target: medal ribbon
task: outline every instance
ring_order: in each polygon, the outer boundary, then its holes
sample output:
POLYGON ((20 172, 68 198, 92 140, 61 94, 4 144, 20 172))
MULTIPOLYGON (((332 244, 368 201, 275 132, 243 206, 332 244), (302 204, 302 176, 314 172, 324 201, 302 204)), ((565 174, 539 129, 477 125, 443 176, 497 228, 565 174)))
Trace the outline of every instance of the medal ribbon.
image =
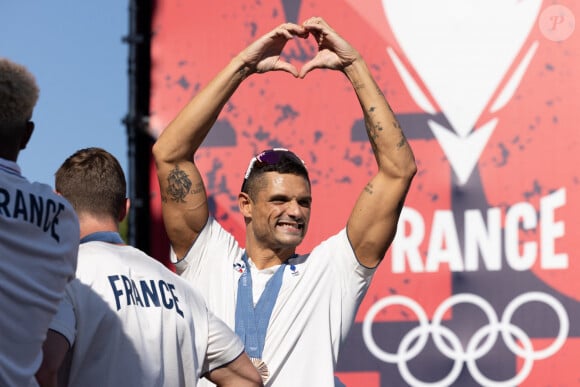
POLYGON ((251 272, 246 253, 244 252, 242 259, 246 268, 239 279, 235 318, 235 332, 241 338, 244 343, 247 354, 252 358, 261 359, 264 346, 266 333, 270 318, 278 295, 282 284, 283 273, 287 263, 282 263, 276 272, 268 281, 262 294, 254 308, 253 299, 251 272))
POLYGON ((119 233, 110 231, 103 231, 99 232, 95 232, 87 235, 80 240, 81 245, 83 243, 95 241, 99 241, 116 244, 125 244, 119 233))

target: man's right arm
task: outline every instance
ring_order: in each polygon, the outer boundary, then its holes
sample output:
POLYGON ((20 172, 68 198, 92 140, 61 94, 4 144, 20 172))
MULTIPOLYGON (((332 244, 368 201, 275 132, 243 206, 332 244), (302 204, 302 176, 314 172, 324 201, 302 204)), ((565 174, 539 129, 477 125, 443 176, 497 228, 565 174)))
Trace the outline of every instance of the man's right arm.
POLYGON ((194 155, 215 122, 222 108, 245 77, 243 63, 235 57, 207 86, 188 103, 162 133, 153 148, 162 201, 162 210, 165 227, 173 248, 178 258, 182 258, 206 223, 209 215, 206 193, 202 177, 194 162, 194 155))
MULTIPOLYGON (((198 296, 198 299, 205 309, 207 316, 208 325, 207 334, 207 347, 202 368, 203 376, 218 386, 234 386, 253 387, 262 386, 262 379, 257 370, 244 350, 244 345, 241 340, 232 329, 228 327, 224 321, 219 318, 212 312, 208 310, 202 298, 198 296)), ((192 291, 197 294, 196 290, 192 291)))
POLYGON ((209 372, 204 376, 218 386, 223 387, 259 387, 264 385, 258 372, 245 352, 243 352, 233 361, 223 366, 209 372))
POLYGON ((178 259, 183 257, 206 223, 209 215, 206 192, 201 175, 194 162, 195 154, 219 115, 225 104, 243 81, 251 74, 272 71, 286 71, 297 77, 299 72, 292 65, 280 59, 280 54, 287 41, 296 36, 308 36, 303 27, 292 23, 286 23, 276 28, 258 39, 239 54, 199 93, 185 106, 162 133, 153 148, 162 199, 162 209, 165 228, 178 259))

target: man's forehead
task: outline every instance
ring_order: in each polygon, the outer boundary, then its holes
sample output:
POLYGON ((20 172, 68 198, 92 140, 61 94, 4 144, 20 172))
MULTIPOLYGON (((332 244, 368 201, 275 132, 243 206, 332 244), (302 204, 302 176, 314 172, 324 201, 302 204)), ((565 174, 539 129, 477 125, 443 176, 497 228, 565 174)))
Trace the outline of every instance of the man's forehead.
POLYGON ((282 193, 287 192, 302 192, 301 195, 310 195, 311 191, 309 181, 303 176, 290 173, 281 173, 273 171, 263 173, 261 177, 263 184, 259 187, 270 192, 278 192, 282 193))

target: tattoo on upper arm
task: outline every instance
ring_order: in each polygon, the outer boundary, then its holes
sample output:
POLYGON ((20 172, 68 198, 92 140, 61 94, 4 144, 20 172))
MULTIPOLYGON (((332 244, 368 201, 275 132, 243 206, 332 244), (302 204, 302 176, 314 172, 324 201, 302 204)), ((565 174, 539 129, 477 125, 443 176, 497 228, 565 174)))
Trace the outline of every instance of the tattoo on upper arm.
POLYGON ((397 148, 401 148, 405 146, 407 143, 406 137, 405 136, 399 123, 395 118, 392 123, 393 127, 400 130, 399 131, 401 136, 399 141, 396 145, 397 148))
POLYGON ((366 119, 365 120, 365 125, 367 133, 368 139, 369 137, 369 142, 374 153, 376 154, 377 150, 377 146, 375 140, 378 136, 378 134, 375 129, 371 126, 370 120, 366 119))
POLYGON ((401 148, 405 146, 407 143, 407 141, 404 135, 402 133, 401 136, 400 141, 396 144, 397 148, 401 148))
POLYGON ((187 174, 176 165, 174 169, 170 172, 167 178, 168 185, 167 189, 167 193, 170 199, 175 202, 185 202, 184 197, 189 193, 192 186, 192 183, 187 174))
POLYGON ((374 193, 372 184, 370 182, 365 186, 364 191, 371 195, 374 193))
POLYGON ((204 186, 202 181, 198 181, 196 185, 191 189, 191 193, 193 194, 197 194, 205 192, 204 191, 204 186))

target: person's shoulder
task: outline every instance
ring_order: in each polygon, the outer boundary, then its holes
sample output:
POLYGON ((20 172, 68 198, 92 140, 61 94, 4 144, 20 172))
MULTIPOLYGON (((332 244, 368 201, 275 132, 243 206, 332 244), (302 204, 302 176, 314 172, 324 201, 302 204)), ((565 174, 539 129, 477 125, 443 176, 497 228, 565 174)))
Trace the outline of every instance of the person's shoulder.
POLYGON ((62 196, 55 192, 54 188, 49 185, 45 183, 39 182, 28 182, 30 187, 30 191, 49 199, 59 202, 65 203, 66 206, 72 208, 67 200, 62 196))
POLYGON ((54 206, 56 211, 60 213, 64 212, 67 213, 71 213, 74 218, 74 220, 78 222, 75 211, 72 206, 67 199, 55 192, 54 188, 47 184, 40 182, 27 182, 29 192, 43 199, 45 203, 45 206, 50 207, 54 206))
POLYGON ((145 252, 131 245, 122 245, 123 253, 123 259, 127 260, 130 255, 131 259, 130 264, 141 268, 145 272, 165 280, 181 284, 185 284, 189 285, 189 283, 178 275, 170 268, 161 262, 161 261, 145 252))
POLYGON ((45 183, 35 181, 33 182, 26 180, 34 192, 43 193, 49 196, 59 196, 51 186, 45 183))
POLYGON ((297 265, 311 264, 315 265, 319 264, 323 265, 327 264, 326 260, 333 259, 338 256, 343 255, 351 256, 353 253, 352 247, 350 244, 346 230, 346 228, 343 228, 314 246, 312 250, 308 253, 297 255, 289 261, 297 265))
POLYGON ((79 260, 85 260, 97 266, 104 264, 104 263, 113 264, 117 263, 122 266, 146 267, 150 271, 162 264, 141 250, 133 246, 129 245, 118 244, 101 241, 96 240, 82 243, 80 243, 79 250, 79 260), (98 256, 100 260, 96 261, 92 257, 98 256))
POLYGON ((35 236, 36 243, 41 243, 41 240, 48 243, 46 247, 52 246, 54 254, 76 254, 80 237, 80 227, 77 215, 70 203, 63 197, 55 192, 52 187, 47 184, 36 182, 31 183, 24 178, 18 177, 7 181, 2 181, 2 186, 5 210, 9 215, 11 223, 25 232, 35 236), (69 249, 68 253, 61 249, 69 249))
POLYGON ((193 284, 164 265, 159 262, 159 264, 163 267, 165 280, 176 288, 181 295, 188 300, 187 304, 195 304, 199 307, 207 308, 204 298, 201 293, 197 290, 193 284))
POLYGON ((119 277, 133 275, 137 278, 142 278, 148 281, 158 282, 160 280, 165 280, 167 272, 171 272, 162 263, 151 257, 144 252, 130 245, 121 245, 99 241, 80 243, 78 257, 77 276, 84 283, 90 283, 96 278, 115 276, 119 277))
POLYGON ((328 252, 329 249, 336 245, 341 245, 344 247, 350 247, 350 244, 346 227, 344 227, 317 243, 312 249, 310 253, 304 254, 307 258, 310 255, 317 255, 328 252))
POLYGON ((158 282, 162 281, 167 288, 172 294, 175 293, 182 305, 187 305, 186 309, 190 310, 189 315, 192 316, 192 311, 197 310, 198 313, 205 313, 207 310, 207 306, 201 293, 187 280, 176 273, 171 269, 155 258, 143 253, 147 259, 142 260, 146 266, 151 275, 155 275, 158 282))

